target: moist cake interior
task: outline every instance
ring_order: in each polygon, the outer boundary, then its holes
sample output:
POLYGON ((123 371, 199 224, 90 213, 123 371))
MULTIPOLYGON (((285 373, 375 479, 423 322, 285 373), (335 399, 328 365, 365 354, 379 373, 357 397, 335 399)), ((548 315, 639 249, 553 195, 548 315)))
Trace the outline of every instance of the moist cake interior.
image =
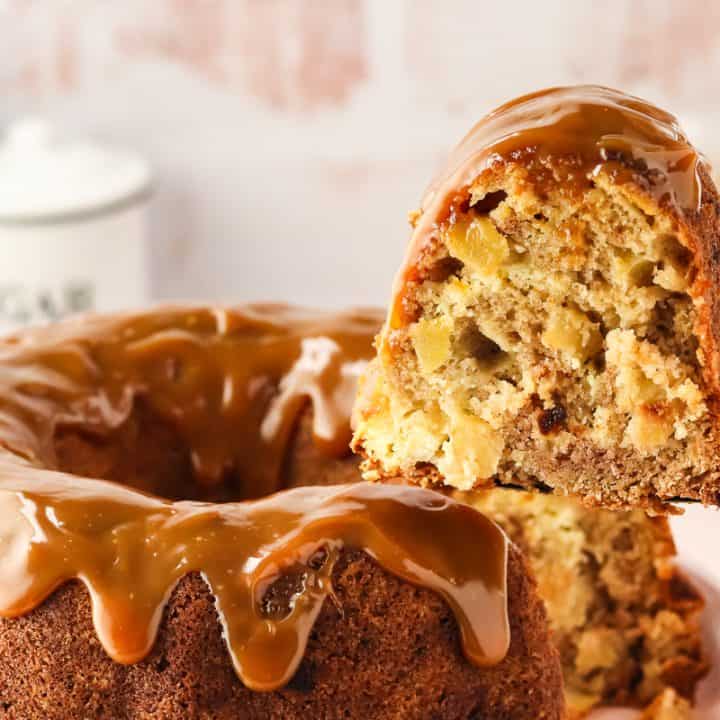
POLYGON ((572 487, 594 496, 589 464, 613 475, 613 483, 630 497, 638 478, 672 496, 676 484, 711 470, 711 459, 697 439, 711 433, 695 330, 697 312, 688 291, 697 271, 674 217, 633 196, 602 172, 577 194, 555 186, 539 188, 523 167, 507 169, 501 182, 477 181, 466 200, 439 229, 438 238, 421 259, 423 282, 412 285, 403 298, 403 310, 412 322, 390 331, 389 344, 394 363, 384 392, 391 398, 384 417, 363 427, 361 443, 384 466, 423 474, 431 464, 448 484, 463 489, 493 477, 505 483, 541 484, 543 478, 566 489, 572 487), (648 475, 647 457, 656 459, 648 475), (394 428, 388 433, 388 415, 394 428))
POLYGON ((642 510, 614 511, 583 507, 576 499, 504 489, 464 493, 462 498, 499 523, 524 551, 538 583, 538 589, 545 602, 555 642, 560 651, 569 709, 581 713, 597 705, 646 705, 665 692, 677 692, 680 696, 691 700, 697 683, 708 669, 700 639, 699 617, 704 602, 675 565, 672 535, 666 518, 650 518, 642 510))

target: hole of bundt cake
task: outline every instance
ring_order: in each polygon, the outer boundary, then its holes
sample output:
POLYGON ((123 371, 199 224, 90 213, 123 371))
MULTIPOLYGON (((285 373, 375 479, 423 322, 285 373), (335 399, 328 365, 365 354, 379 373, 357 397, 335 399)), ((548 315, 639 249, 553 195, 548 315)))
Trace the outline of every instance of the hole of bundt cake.
POLYGON ((108 429, 61 425, 56 428, 54 439, 55 456, 58 470, 77 475, 109 480, 171 500, 191 500, 221 502, 243 499, 242 487, 235 473, 228 471, 219 482, 210 485, 200 482, 194 471, 190 449, 174 426, 156 412, 141 398, 136 401, 130 415, 119 427, 108 429))

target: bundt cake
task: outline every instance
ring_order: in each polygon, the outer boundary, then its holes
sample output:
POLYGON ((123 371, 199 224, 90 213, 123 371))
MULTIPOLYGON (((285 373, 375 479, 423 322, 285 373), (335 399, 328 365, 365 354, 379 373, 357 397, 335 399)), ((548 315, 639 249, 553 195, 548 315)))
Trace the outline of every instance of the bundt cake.
POLYGON ((442 482, 462 490, 494 483, 520 485, 576 495, 594 505, 664 509, 673 499, 720 503, 718 400, 720 369, 720 283, 719 199, 706 164, 681 132, 674 117, 644 101, 607 88, 584 86, 548 89, 512 101, 489 114, 465 138, 423 200, 379 342, 378 356, 367 376, 358 406, 354 447, 366 455, 366 478, 412 477, 423 483, 442 482))
MULTIPOLYGON (((562 661, 568 709, 573 717, 581 717, 596 705, 645 706, 649 704, 658 711, 687 705, 707 667, 700 636, 699 614, 704 603, 694 588, 675 566, 673 540, 666 517, 649 518, 642 510, 618 511, 585 508, 576 499, 504 489, 468 492, 460 496, 499 524, 523 550, 538 583, 562 661)), ((667 716, 680 720, 682 714, 667 716)))
POLYGON ((559 720, 563 717, 562 677, 543 606, 521 555, 498 526, 467 505, 429 490, 410 486, 357 483, 318 487, 290 486, 348 481, 349 412, 356 378, 368 358, 378 319, 374 313, 325 314, 283 307, 253 306, 233 310, 178 308, 128 316, 90 317, 18 335, 0 344, 0 717, 14 720, 283 719, 301 718, 559 720))

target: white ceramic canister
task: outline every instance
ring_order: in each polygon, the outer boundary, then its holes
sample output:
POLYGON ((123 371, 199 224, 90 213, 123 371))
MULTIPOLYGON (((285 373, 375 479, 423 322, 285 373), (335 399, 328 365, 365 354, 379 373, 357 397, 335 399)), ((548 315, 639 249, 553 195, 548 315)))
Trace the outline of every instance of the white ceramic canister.
POLYGON ((120 310, 139 307, 149 300, 149 277, 147 256, 148 210, 151 193, 151 175, 148 164, 137 155, 84 141, 57 140, 45 122, 26 120, 11 127, 0 144, 0 332, 12 331, 22 325, 50 322, 75 312, 120 310))

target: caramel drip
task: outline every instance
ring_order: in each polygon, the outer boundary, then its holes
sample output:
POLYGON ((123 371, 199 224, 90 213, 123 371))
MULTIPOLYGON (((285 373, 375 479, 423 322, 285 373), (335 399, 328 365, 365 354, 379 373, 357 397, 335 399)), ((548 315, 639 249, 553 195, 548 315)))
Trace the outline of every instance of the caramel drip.
POLYGON ((332 560, 343 547, 363 549, 385 569, 410 582, 434 590, 445 599, 458 620, 463 648, 469 660, 481 666, 501 661, 509 645, 509 628, 506 607, 506 537, 493 523, 469 507, 429 490, 397 485, 365 484, 288 490, 261 500, 223 504, 163 501, 114 484, 37 469, 5 456, 0 459, 0 489, 17 494, 4 499, 16 502, 11 512, 1 505, 0 566, 0 614, 9 618, 30 611, 67 579, 80 577, 90 592, 97 635, 108 654, 120 663, 133 663, 143 658, 153 645, 166 600, 177 581, 188 572, 201 571, 215 597, 232 662, 241 681, 255 690, 273 690, 289 682, 301 661, 312 626, 331 587, 332 560), (263 615, 259 607, 266 589, 288 568, 308 561, 322 548, 327 551, 325 563, 316 571, 309 571, 287 617, 276 620, 263 615))
POLYGON ((346 455, 350 438, 349 416, 358 377, 372 354, 372 339, 382 321, 377 311, 332 314, 264 304, 240 309, 172 309, 130 316, 88 319, 22 335, 16 344, 0 346, 0 441, 13 452, 55 469, 52 439, 57 425, 72 425, 102 433, 126 421, 136 397, 142 396, 154 411, 173 424, 189 447, 197 479, 210 488, 220 483, 229 471, 238 474, 242 497, 261 497, 279 489, 285 449, 299 413, 308 401, 313 403, 314 442, 330 456, 346 455))
POLYGON ((547 89, 515 99, 499 107, 480 121, 453 151, 445 167, 426 193, 403 268, 396 279, 392 324, 402 324, 402 288, 408 280, 414 279, 415 269, 424 249, 437 232, 437 227, 449 218, 454 208, 467 198, 469 188, 479 175, 499 163, 516 161, 536 170, 536 180, 586 188, 593 177, 604 170, 616 184, 635 182, 659 203, 668 203, 684 214, 698 212, 703 192, 698 168, 704 160, 686 138, 674 116, 641 99, 601 86, 585 85, 547 89), (541 168, 553 165, 553 171, 542 173, 541 168))
POLYGON ((231 659, 241 680, 252 689, 271 690, 285 685, 298 667, 313 625, 331 588, 333 562, 344 547, 364 550, 389 572, 441 594, 456 615, 466 656, 480 666, 501 661, 509 645, 506 591, 507 540, 501 531, 476 511, 433 492, 417 488, 361 484, 278 492, 286 447, 302 407, 312 403, 315 441, 328 455, 344 455, 350 435, 349 417, 357 376, 372 353, 371 340, 380 323, 379 313, 318 314, 282 306, 251 306, 240 310, 172 309, 137 315, 85 319, 23 334, 0 344, 0 495, 0 616, 12 617, 31 611, 65 581, 79 578, 89 590, 97 634, 106 651, 120 663, 142 660, 152 648, 166 603, 176 583, 187 573, 201 572, 214 596, 231 659), (174 426, 190 450, 198 480, 212 487, 231 471, 241 478, 238 496, 264 499, 222 504, 164 500, 118 484, 59 472, 54 452, 55 429, 67 425, 102 435, 121 425, 129 416, 137 397, 174 426), (305 567, 303 582, 283 618, 263 612, 263 597, 276 580, 296 567, 305 567))

